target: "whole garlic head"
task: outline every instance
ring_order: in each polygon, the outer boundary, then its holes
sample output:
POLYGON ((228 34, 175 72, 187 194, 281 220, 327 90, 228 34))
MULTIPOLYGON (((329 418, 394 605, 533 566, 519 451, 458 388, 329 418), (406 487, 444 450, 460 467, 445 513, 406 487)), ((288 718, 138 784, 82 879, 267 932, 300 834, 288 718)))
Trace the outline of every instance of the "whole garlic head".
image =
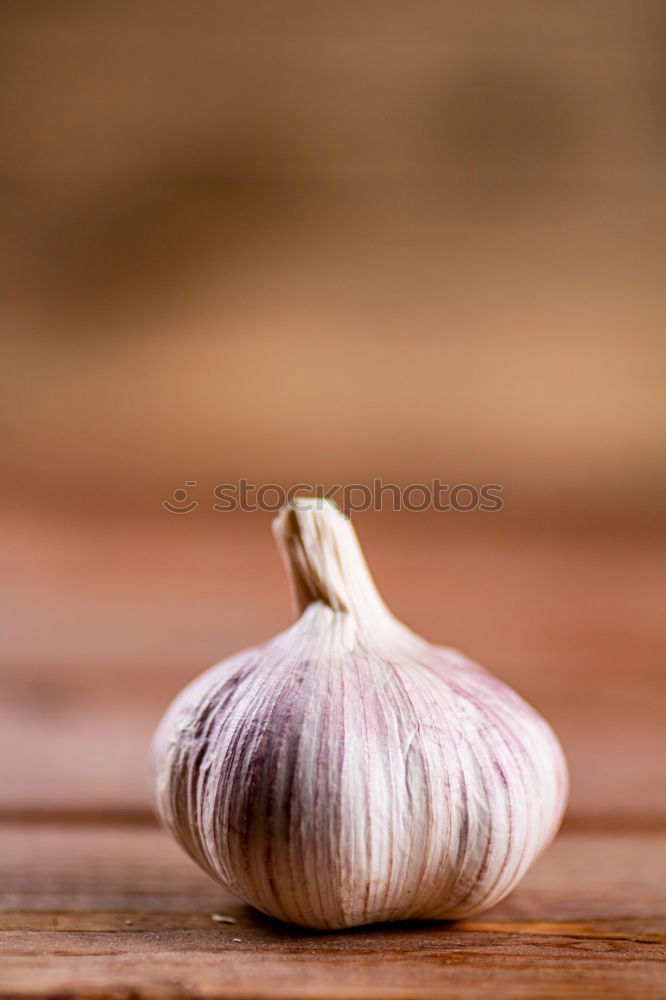
POLYGON ((221 662, 189 685, 170 707, 156 734, 153 751, 159 816, 176 839, 201 867, 252 906, 280 920, 307 927, 334 929, 381 921, 461 917, 484 910, 506 895, 556 833, 567 801, 567 770, 561 748, 549 725, 514 692, 453 649, 431 645, 394 619, 374 587, 351 524, 331 502, 302 497, 281 512, 275 523, 301 613, 295 625, 272 640, 221 662))

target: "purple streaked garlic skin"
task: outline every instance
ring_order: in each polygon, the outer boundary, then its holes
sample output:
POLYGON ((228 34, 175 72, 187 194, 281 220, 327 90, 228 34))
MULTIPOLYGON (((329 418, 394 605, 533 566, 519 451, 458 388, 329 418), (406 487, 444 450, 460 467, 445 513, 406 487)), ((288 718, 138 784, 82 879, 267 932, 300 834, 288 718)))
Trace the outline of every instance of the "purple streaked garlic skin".
POLYGON ((285 922, 311 928, 336 929, 383 921, 457 918, 484 911, 508 894, 558 830, 566 804, 569 783, 562 750, 549 724, 516 693, 456 651, 429 644, 392 617, 375 589, 350 522, 330 502, 302 497, 280 513, 275 524, 301 615, 293 626, 270 641, 224 660, 191 683, 170 706, 156 733, 153 749, 157 810, 163 824, 203 869, 256 909, 285 922))

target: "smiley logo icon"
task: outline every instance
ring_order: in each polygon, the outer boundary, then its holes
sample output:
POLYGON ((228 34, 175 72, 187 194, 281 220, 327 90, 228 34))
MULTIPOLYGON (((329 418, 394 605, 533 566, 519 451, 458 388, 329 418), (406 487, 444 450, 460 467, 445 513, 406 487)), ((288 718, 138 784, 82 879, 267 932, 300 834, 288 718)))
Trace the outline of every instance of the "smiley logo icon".
MULTIPOLYGON (((181 487, 173 491, 172 498, 173 502, 166 500, 162 501, 162 506, 167 510, 173 513, 188 513, 198 507, 198 501, 192 500, 187 504, 188 494, 187 490, 181 487)), ((186 481, 185 487, 197 487, 197 481, 186 481)))

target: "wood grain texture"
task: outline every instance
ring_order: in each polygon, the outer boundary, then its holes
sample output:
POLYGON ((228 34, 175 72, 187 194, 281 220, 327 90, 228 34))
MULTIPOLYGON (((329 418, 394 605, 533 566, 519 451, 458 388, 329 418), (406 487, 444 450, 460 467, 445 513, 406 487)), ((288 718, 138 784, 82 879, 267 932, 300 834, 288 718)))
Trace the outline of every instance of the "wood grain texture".
POLYGON ((215 659, 268 637, 291 621, 288 593, 265 517, 134 522, 111 518, 104 524, 26 510, 5 513, 0 529, 8 620, 0 671, 0 758, 5 762, 0 787, 0 991, 2 999, 55 998, 374 998, 655 998, 666 996, 666 827, 663 796, 663 636, 660 535, 654 528, 528 524, 511 520, 362 516, 355 519, 373 571, 392 610, 426 637, 454 644, 490 667, 546 715, 562 739, 572 770, 572 804, 563 832, 511 896, 477 919, 450 924, 380 926, 335 934, 310 934, 287 929, 254 913, 211 881, 153 824, 145 762, 148 742, 165 704, 188 679, 215 659), (236 924, 213 922, 213 913, 231 916, 236 924))
POLYGON ((193 997, 330 998, 486 997, 490 990, 496 997, 663 997, 666 980, 666 902, 659 876, 666 870, 666 834, 563 834, 509 898, 479 918, 460 922, 386 925, 340 933, 314 933, 287 928, 251 910, 204 876, 159 829, 12 825, 1 827, 0 877, 4 888, 0 914, 0 977, 3 998, 43 996, 145 998, 193 997), (230 917, 235 923, 217 923, 212 914, 230 917))

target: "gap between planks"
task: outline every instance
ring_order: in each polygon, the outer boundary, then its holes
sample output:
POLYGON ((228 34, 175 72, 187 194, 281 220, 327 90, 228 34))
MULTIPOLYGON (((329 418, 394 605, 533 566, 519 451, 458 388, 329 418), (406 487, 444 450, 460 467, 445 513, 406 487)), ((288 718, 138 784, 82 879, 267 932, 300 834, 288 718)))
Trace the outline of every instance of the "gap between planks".
MULTIPOLYGON (((67 807, 0 806, 0 825, 52 826, 149 827, 157 828, 159 824, 153 812, 148 808, 95 807, 91 808, 67 807)), ((613 813, 607 814, 576 814, 565 816, 560 833, 574 832, 611 834, 617 832, 629 833, 666 832, 666 814, 650 813, 639 816, 625 816, 613 813)))

